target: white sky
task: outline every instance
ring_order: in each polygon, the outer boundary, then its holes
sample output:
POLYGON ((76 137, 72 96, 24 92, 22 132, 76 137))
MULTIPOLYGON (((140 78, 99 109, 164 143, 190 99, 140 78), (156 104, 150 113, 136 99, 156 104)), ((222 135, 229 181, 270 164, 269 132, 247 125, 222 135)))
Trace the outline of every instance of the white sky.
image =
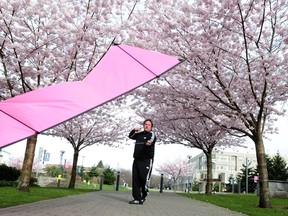
MULTIPOLYGON (((85 148, 81 151, 78 161, 78 165, 90 166, 97 165, 101 159, 105 165, 108 165, 112 168, 117 169, 121 168, 130 170, 132 165, 133 157, 134 144, 133 140, 129 140, 129 145, 125 145, 121 148, 114 148, 102 145, 96 145, 85 148)), ((62 139, 44 136, 40 135, 38 138, 35 154, 35 161, 38 155, 39 148, 42 147, 50 154, 50 161, 46 163, 60 164, 60 151, 65 150, 63 157, 63 164, 65 158, 68 163, 72 164, 73 156, 73 148, 66 140, 62 139)), ((178 159, 187 159, 187 155, 195 156, 202 152, 198 149, 185 147, 181 145, 161 145, 157 144, 155 149, 154 170, 161 164, 167 161, 171 161, 172 162, 178 159)), ((288 157, 288 148, 287 133, 288 119, 285 117, 278 120, 277 125, 279 128, 279 134, 270 135, 268 140, 264 140, 266 153, 270 155, 275 155, 279 151, 280 155, 283 156, 288 157)), ((2 149, 11 153, 8 157, 7 153, 3 153, 6 159, 10 157, 17 158, 23 158, 24 156, 26 145, 26 141, 22 141, 2 149)), ((252 141, 249 141, 249 148, 243 150, 243 152, 247 152, 251 153, 255 152, 252 141)))

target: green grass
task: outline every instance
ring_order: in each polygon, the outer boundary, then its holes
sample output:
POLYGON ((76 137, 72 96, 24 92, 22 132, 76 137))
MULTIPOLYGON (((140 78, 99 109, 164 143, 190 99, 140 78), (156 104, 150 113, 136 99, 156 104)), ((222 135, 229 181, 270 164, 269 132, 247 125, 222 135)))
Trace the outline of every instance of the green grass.
MULTIPOLYGON (((94 191, 99 191, 99 187, 98 189, 89 185, 82 185, 81 187, 73 189, 71 189, 60 187, 59 188, 55 187, 30 187, 30 188, 29 192, 24 192, 16 191, 18 190, 14 187, 0 187, 0 208, 2 208, 24 204, 30 203, 42 200, 46 200, 55 198, 68 196, 91 192, 94 191)), ((113 186, 114 185, 103 185, 102 191, 103 190, 115 190, 113 186)), ((119 190, 128 190, 121 187, 120 186, 119 190)))
POLYGON ((219 194, 207 195, 203 194, 183 193, 179 193, 182 195, 197 200, 202 201, 226 208, 234 211, 243 213, 252 216, 288 216, 288 198, 281 198, 273 197, 271 198, 272 208, 266 209, 268 208, 261 208, 257 207, 259 202, 259 197, 254 194, 219 194))
POLYGON ((0 208, 2 208, 23 204, 30 203, 42 200, 52 199, 54 198, 67 196, 79 194, 91 191, 92 190, 82 189, 78 189, 56 188, 50 188, 30 187, 30 192, 23 192, 17 191, 17 189, 13 187, 0 187, 0 208))

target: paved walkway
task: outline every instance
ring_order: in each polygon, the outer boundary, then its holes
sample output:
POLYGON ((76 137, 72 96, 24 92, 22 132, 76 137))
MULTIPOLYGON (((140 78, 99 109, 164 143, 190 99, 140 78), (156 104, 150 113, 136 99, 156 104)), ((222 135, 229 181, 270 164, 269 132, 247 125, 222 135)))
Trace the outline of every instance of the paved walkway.
POLYGON ((142 205, 132 205, 127 203, 131 198, 131 192, 115 191, 101 191, 99 192, 94 192, 78 195, 44 201, 12 207, 0 209, 0 215, 3 216, 77 216, 153 216, 243 216, 243 214, 237 213, 230 210, 194 200, 189 198, 183 197, 174 193, 168 192, 161 193, 157 192, 151 192, 148 196, 146 202, 142 205))

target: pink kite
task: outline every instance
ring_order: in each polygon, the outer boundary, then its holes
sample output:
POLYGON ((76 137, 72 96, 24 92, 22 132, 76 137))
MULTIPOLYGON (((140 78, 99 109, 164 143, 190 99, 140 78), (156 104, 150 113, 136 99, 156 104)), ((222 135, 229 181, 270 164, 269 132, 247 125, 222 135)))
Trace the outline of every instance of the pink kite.
POLYGON ((1 124, 0 131, 0 148, 4 147, 44 131, 92 109, 116 98, 150 81, 182 62, 175 57, 152 51, 125 45, 113 45, 98 63, 94 69, 89 73, 83 81, 67 82, 54 85, 38 89, 0 102, 0 120, 1 124))

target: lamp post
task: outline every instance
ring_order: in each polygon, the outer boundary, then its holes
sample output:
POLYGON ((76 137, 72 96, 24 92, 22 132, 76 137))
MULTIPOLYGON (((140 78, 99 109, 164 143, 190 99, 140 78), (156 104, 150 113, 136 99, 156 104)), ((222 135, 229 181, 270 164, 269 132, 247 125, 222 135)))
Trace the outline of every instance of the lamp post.
POLYGON ((60 162, 59 167, 62 167, 63 156, 65 152, 66 151, 62 150, 60 152, 60 162))
POLYGON ((43 153, 43 164, 44 164, 46 156, 47 149, 46 151, 44 148, 43 153))
POLYGON ((84 164, 84 160, 85 156, 82 156, 82 167, 84 167, 83 164, 84 164))
POLYGON ((61 177, 62 177, 64 173, 62 168, 63 168, 62 164, 63 158, 63 156, 65 152, 66 151, 62 150, 60 152, 60 159, 59 168, 60 168, 62 173, 60 174, 58 174, 57 181, 57 187, 60 187, 61 177))

